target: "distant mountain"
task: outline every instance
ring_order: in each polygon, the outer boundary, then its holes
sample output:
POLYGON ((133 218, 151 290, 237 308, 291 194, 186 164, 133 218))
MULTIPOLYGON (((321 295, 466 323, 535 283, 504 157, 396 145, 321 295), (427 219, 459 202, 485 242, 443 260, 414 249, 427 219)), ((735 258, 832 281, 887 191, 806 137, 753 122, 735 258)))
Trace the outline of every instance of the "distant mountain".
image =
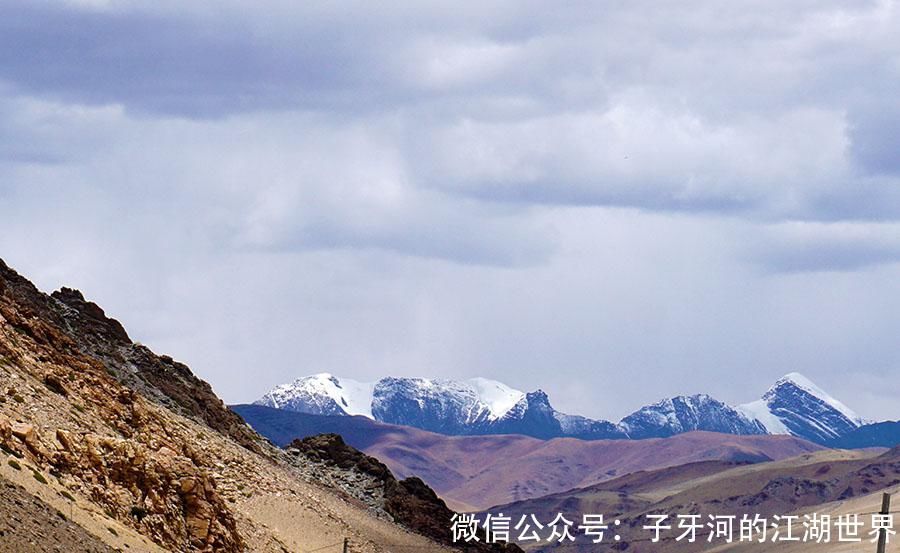
POLYGON ((373 383, 363 383, 323 373, 298 379, 291 383, 278 386, 254 404, 309 414, 328 415, 360 415, 382 422, 407 426, 450 435, 518 434, 540 438, 573 437, 584 439, 640 439, 670 436, 692 431, 707 431, 738 435, 789 434, 825 445, 857 429, 862 423, 859 416, 800 374, 792 373, 780 379, 757 401, 735 407, 704 394, 672 397, 643 407, 616 423, 561 413, 553 408, 546 393, 540 390, 524 393, 496 381, 480 378, 459 381, 388 377, 373 383))
POLYGON ((450 435, 520 434, 544 439, 565 436, 589 439, 626 438, 626 434, 613 423, 560 413, 551 406, 547 394, 540 390, 526 394, 493 380, 478 378, 458 381, 417 378, 384 378, 374 383, 363 383, 324 373, 298 379, 291 383, 278 386, 253 404, 303 413, 322 415, 360 415, 382 422, 413 427, 450 435))
POLYGON ((278 386, 258 400, 255 404, 298 412, 323 415, 361 415, 372 418, 372 407, 373 385, 354 381, 349 379, 339 379, 326 373, 300 378, 290 383, 278 386))
POLYGON ((689 396, 679 396, 646 406, 626 417, 621 421, 620 426, 633 439, 664 437, 691 431, 700 430, 743 435, 766 434, 767 430, 758 420, 748 417, 732 407, 705 394, 689 396))
POLYGON ((626 417, 619 423, 619 427, 633 439, 669 436, 693 430, 701 430, 743 435, 764 434, 785 434, 799 437, 825 445, 859 428, 863 421, 858 415, 799 373, 790 373, 780 379, 757 401, 734 407, 706 395, 678 396, 644 407, 626 417))
POLYGON ((509 413, 517 404, 526 399, 526 394, 494 381, 478 378, 463 381, 443 380, 433 380, 421 378, 383 378, 374 385, 371 404, 373 418, 382 422, 411 426, 431 431, 454 435, 486 433, 489 426, 509 413))
POLYGON ((828 445, 832 447, 848 449, 852 449, 872 447, 882 447, 893 448, 900 445, 900 421, 889 421, 864 425, 852 431, 829 442, 828 445))
POLYGON ((814 442, 825 444, 856 429, 862 425, 862 420, 858 415, 803 376, 797 373, 790 373, 777 381, 763 396, 760 400, 740 406, 740 410, 746 415, 761 422, 770 434, 789 434, 802 437, 814 442))

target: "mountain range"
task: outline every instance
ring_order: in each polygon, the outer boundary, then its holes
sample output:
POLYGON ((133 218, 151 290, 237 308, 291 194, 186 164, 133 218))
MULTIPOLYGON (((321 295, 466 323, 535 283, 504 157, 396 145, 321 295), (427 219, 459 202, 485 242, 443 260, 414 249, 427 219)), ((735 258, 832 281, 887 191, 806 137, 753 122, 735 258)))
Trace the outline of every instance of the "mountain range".
POLYGON ((371 384, 321 373, 280 385, 253 404, 308 414, 338 416, 359 415, 381 422, 412 427, 450 435, 519 434, 544 439, 571 437, 591 440, 660 438, 693 431, 706 431, 740 435, 787 434, 822 444, 828 444, 860 428, 865 423, 857 414, 799 373, 791 373, 778 380, 760 399, 735 407, 704 394, 672 397, 641 408, 616 423, 563 413, 552 407, 548 395, 541 390, 526 393, 490 379, 446 380, 386 377, 371 384))
POLYGON ((418 476, 430 486, 453 508, 466 511, 483 509, 498 504, 530 498, 595 484, 629 473, 701 461, 717 461, 733 463, 757 463, 783 459, 822 450, 822 446, 789 435, 753 435, 743 436, 709 432, 689 432, 670 437, 639 440, 585 440, 569 438, 540 439, 516 434, 465 436, 450 436, 406 426, 386 424, 360 416, 337 416, 313 415, 256 405, 234 405, 233 409, 255 429, 279 446, 287 445, 297 438, 308 438, 324 432, 338 434, 350 445, 380 460, 398 477, 418 476))

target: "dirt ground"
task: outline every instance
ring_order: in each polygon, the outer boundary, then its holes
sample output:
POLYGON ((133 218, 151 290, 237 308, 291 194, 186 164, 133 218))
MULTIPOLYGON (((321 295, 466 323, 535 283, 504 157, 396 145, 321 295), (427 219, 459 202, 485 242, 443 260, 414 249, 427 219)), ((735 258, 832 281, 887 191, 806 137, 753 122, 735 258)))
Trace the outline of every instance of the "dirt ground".
POLYGON ((23 487, 0 477, 0 551, 23 553, 63 552, 108 553, 114 550, 73 522, 64 514, 26 491, 23 487))

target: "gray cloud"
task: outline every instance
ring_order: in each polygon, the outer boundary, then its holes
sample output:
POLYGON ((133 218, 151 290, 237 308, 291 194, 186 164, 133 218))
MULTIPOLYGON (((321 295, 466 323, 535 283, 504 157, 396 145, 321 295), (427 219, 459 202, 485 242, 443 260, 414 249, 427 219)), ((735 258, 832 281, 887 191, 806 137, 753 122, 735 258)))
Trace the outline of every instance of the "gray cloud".
POLYGON ((563 409, 612 418, 669 393, 707 391, 737 402, 792 369, 804 372, 868 415, 895 417, 897 296, 900 189, 896 165, 898 12, 891 2, 693 2, 675 7, 654 2, 548 4, 512 1, 469 6, 432 2, 398 5, 268 2, 248 10, 244 2, 2 2, 0 10, 0 255, 47 288, 78 285, 126 324, 134 337, 187 361, 230 401, 248 401, 278 382, 322 369, 366 380, 387 374, 489 376, 523 388, 545 387, 563 409))
MULTIPOLYGON (((883 218, 897 186, 857 185, 868 174, 891 173, 897 124, 885 100, 897 82, 897 12, 884 2, 721 5, 696 2, 690 7, 654 8, 654 17, 646 17, 647 6, 637 3, 612 9, 580 4, 550 8, 536 4, 530 13, 502 5, 463 8, 441 4, 392 8, 272 5, 249 14, 239 3, 195 4, 190 10, 174 4, 78 5, 7 3, 0 33, 0 80, 16 93, 66 102, 121 105, 133 112, 203 119, 266 111, 315 111, 334 121, 392 118, 395 131, 388 136, 412 170, 412 184, 477 198, 519 203, 629 206, 654 210, 746 212, 759 218, 883 218)), ((30 152, 16 149, 6 155, 30 160, 30 152)))
MULTIPOLYGON (((853 114, 852 125, 849 132, 853 155, 863 172, 873 175, 890 175, 900 178, 900 158, 897 154, 900 149, 900 108, 895 100, 888 100, 859 110, 853 114)), ((900 69, 895 76, 887 81, 896 84, 900 84, 900 69)), ((891 98, 891 94, 885 90, 883 98, 891 98)), ((893 183, 894 190, 897 185, 893 183)))
POLYGON ((770 227, 763 233, 764 241, 755 244, 756 252, 765 265, 777 271, 795 272, 812 271, 851 271, 870 266, 900 262, 900 225, 895 223, 781 223, 770 227))
POLYGON ((6 8, 0 27, 0 77, 20 92, 69 101, 93 104, 119 103, 138 112, 157 112, 192 117, 221 117, 235 112, 333 103, 340 103, 339 89, 368 84, 352 51, 362 46, 337 40, 325 29, 301 28, 293 41, 282 42, 275 38, 257 34, 252 26, 238 21, 205 20, 195 16, 172 16, 139 9, 88 10, 74 7, 14 3, 6 8))

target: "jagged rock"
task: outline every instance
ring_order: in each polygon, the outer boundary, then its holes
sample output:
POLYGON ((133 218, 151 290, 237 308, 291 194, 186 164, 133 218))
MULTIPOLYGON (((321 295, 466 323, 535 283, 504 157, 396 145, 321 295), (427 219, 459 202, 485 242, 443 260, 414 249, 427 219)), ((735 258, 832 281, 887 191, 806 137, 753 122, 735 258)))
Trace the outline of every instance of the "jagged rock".
POLYGON ((24 423, 17 422, 12 424, 11 430, 12 435, 27 443, 29 441, 35 441, 35 431, 33 425, 24 423))
MULTIPOLYGON (((73 370, 84 364, 83 355, 102 364, 103 370, 130 389, 157 403, 203 423, 233 439, 245 447, 261 454, 262 449, 255 433, 217 397, 208 383, 196 377, 188 367, 167 356, 159 356, 144 346, 132 342, 121 323, 110 317, 96 304, 86 300, 81 292, 70 288, 63 288, 49 296, 43 293, 0 260, 0 279, 2 294, 6 301, 0 301, 0 316, 9 324, 41 346, 47 346, 43 352, 48 361, 70 362, 73 355, 81 358, 72 365, 73 370)), ((10 358, 18 356, 0 341, 0 355, 10 358)), ((51 380, 64 384, 63 375, 52 375, 51 380)))
POLYGON ((28 452, 36 459, 42 459, 47 457, 48 453, 41 443, 37 432, 34 426, 30 424, 18 422, 13 422, 10 427, 11 435, 21 441, 26 447, 28 452))
POLYGON ((123 520, 128 520, 133 509, 138 506, 146 515, 139 521, 131 520, 137 527, 145 524, 157 542, 174 546, 188 542, 194 549, 216 551, 239 551, 242 543, 237 533, 235 521, 222 498, 217 494, 214 480, 209 473, 196 466, 192 460, 166 447, 153 451, 141 444, 126 440, 88 434, 74 440, 66 431, 57 431, 57 438, 61 446, 52 463, 56 469, 77 477, 87 483, 87 490, 92 499, 123 520))
POLYGON ((50 373, 45 375, 43 380, 46 387, 52 391, 66 397, 68 396, 68 391, 66 387, 60 378, 54 374, 50 373))

